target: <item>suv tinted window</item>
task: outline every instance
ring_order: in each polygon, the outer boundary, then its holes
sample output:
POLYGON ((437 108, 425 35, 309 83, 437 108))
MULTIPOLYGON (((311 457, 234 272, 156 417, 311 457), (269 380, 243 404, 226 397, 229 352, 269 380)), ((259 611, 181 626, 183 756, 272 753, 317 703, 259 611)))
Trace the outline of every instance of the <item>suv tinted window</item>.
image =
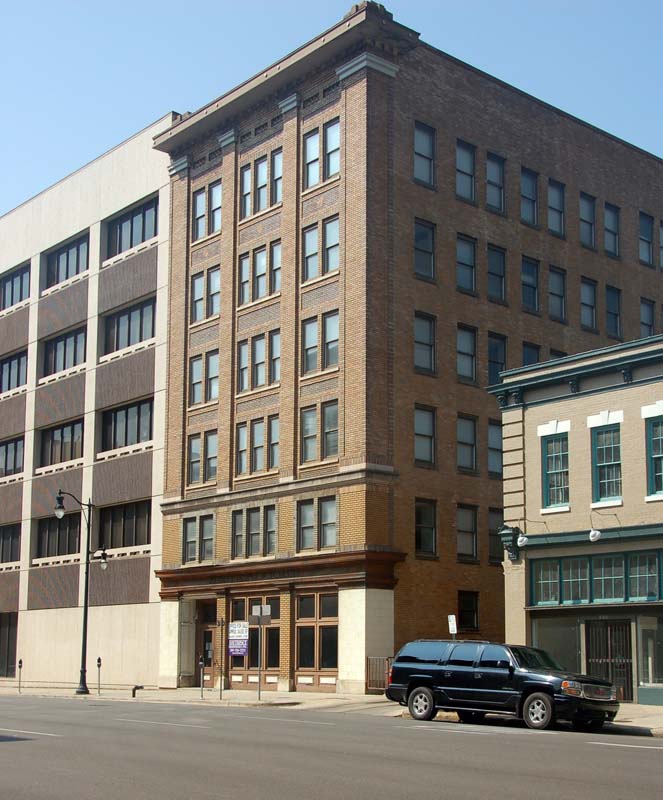
POLYGON ((479 645, 466 643, 458 645, 454 648, 448 661, 448 665, 463 666, 472 666, 478 653, 479 645))
POLYGON ((397 656, 396 660, 400 662, 417 663, 436 663, 445 658, 449 651, 450 645, 444 642, 424 641, 420 642, 412 642, 404 646, 397 656))
POLYGON ((537 648, 522 647, 512 647, 512 651, 521 667, 533 669, 550 669, 559 671, 563 669, 547 652, 537 648))
POLYGON ((508 651, 503 647, 495 645, 488 645, 483 648, 480 660, 480 665, 485 668, 507 668, 510 663, 508 651))

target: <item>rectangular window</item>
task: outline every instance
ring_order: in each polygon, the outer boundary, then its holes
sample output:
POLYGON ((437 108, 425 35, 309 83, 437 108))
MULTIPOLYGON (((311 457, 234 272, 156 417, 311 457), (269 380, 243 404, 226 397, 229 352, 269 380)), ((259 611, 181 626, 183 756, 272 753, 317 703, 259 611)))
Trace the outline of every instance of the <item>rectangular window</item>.
POLYGON ((319 183, 320 179, 319 140, 319 132, 316 130, 309 133, 304 136, 304 189, 309 188, 319 183))
POLYGON ((323 132, 324 136, 324 181, 340 172, 340 124, 338 119, 325 124, 323 132))
POLYGON ((579 206, 580 242, 584 245, 591 248, 595 248, 595 208, 596 202, 595 198, 584 193, 580 193, 579 206))
POLYGON ((197 557, 197 526, 196 519, 189 518, 183 520, 183 562, 186 563, 195 561, 197 557))
POLYGON ((488 332, 488 381, 490 385, 501 382, 500 372, 506 370, 506 337, 493 333, 488 332))
POLYGON ((274 151, 271 155, 271 204, 273 205, 282 202, 283 163, 282 149, 274 151))
POLYGON ((337 507, 336 498, 333 497, 329 498, 321 498, 319 501, 319 512, 320 548, 333 547, 337 546, 337 507))
POLYGON ((522 347, 522 365, 527 366, 539 363, 540 359, 540 346, 529 342, 523 342, 522 347))
POLYGON ((415 275, 426 279, 435 280, 434 234, 434 226, 430 223, 419 220, 415 220, 414 229, 414 267, 415 275))
MULTIPOLYGON (((277 543, 276 508, 274 505, 264 507, 264 548, 265 554, 272 554, 276 553, 277 543)), ((272 618, 279 618, 279 613, 272 608, 272 618)))
POLYGON ((254 213, 257 213, 267 208, 268 200, 268 162, 266 156, 256 161, 254 167, 255 180, 254 197, 254 213))
POLYGON ((251 165, 249 164, 242 167, 240 171, 240 220, 250 216, 252 212, 251 197, 251 186, 252 180, 251 165))
MULTIPOLYGON (((204 295, 205 280, 203 272, 191 276, 191 306, 190 321, 193 323, 203 320, 205 316, 204 295)), ((108 326, 107 328, 107 340, 108 338, 108 326)), ((111 334, 112 338, 116 337, 111 334)))
POLYGON ((99 543, 100 547, 115 548, 143 546, 151 543, 151 501, 150 499, 100 509, 100 526, 99 543))
POLYGON ((502 427, 500 422, 496 421, 489 421, 488 426, 488 472, 492 475, 501 476, 503 472, 503 456, 502 427))
MULTIPOLYGON (((108 354, 153 338, 155 334, 155 297, 134 305, 105 317, 105 334, 104 353, 108 354)), ((198 276, 194 276, 191 287, 198 292, 195 281, 198 276)), ((83 348, 85 337, 83 332, 83 348)), ((194 308, 192 298, 192 313, 194 308)))
POLYGON ((621 337, 621 290, 611 286, 606 286, 606 326, 608 334, 617 337, 621 337))
POLYGON ((639 218, 639 257, 640 261, 648 265, 653 265, 653 257, 654 219, 649 215, 640 211, 639 218))
MULTIPOLYGON (((20 524, 0 526, 0 563, 5 563, 18 562, 20 558, 21 528, 20 524)), ((54 517, 46 521, 50 521, 54 523, 59 522, 54 517)), ((67 515, 74 516, 80 517, 79 513, 78 515, 67 515)), ((64 517, 62 521, 68 518, 64 517)))
POLYGON ((102 419, 102 451, 112 450, 152 440, 152 428, 153 400, 149 399, 118 408, 108 410, 103 412, 102 419))
POLYGON ((252 388, 256 388, 265 385, 266 381, 266 369, 265 336, 261 335, 253 338, 251 343, 252 345, 252 388))
POLYGON ((219 438, 216 431, 207 431, 205 434, 205 473, 202 479, 206 482, 216 480, 217 462, 219 446, 219 438))
POLYGON ((431 373, 435 372, 435 365, 436 361, 435 354, 435 317, 425 314, 419 312, 415 312, 414 321, 414 365, 416 369, 431 373))
POLYGON ((240 306, 244 305, 250 301, 250 268, 249 255, 245 254, 240 256, 239 261, 238 297, 238 305, 240 306))
POLYGON ((560 321, 566 321, 566 272, 551 266, 549 269, 548 301, 548 307, 550 318, 560 321))
POLYGON ((189 366, 189 406, 201 403, 203 399, 203 356, 197 356, 190 359, 189 366))
POLYGON ((0 478, 16 474, 23 473, 24 453, 24 438, 21 437, 16 439, 0 442, 0 478))
POLYGON ((206 192, 204 188, 193 193, 192 204, 192 238, 194 242, 206 235, 206 192))
POLYGON ((220 314, 220 268, 216 267, 209 270, 207 274, 207 317, 220 314))
POLYGON ((303 281, 307 281, 318 276, 319 272, 318 255, 318 227, 314 226, 304 230, 303 235, 303 281))
POLYGON ((629 554, 628 562, 629 582, 628 586, 629 590, 628 595, 630 601, 657 601, 659 597, 658 574, 658 559, 656 553, 629 554))
POLYGON ((278 416, 273 416, 268 418, 268 468, 272 470, 278 469, 280 457, 280 428, 278 416))
POLYGON ((248 363, 248 344, 247 340, 242 342, 238 343, 238 368, 237 389, 238 393, 248 390, 249 386, 248 363))
POLYGON ((456 517, 457 541, 457 554, 459 558, 469 559, 473 560, 477 558, 477 508, 473 506, 458 505, 456 517))
POLYGON ((258 472, 264 470, 265 466, 264 455, 264 443, 265 427, 263 419, 251 421, 251 472, 258 472))
POLYGON ((268 292, 267 261, 267 251, 264 247, 253 251, 253 275, 252 300, 255 301, 267 296, 268 292))
POLYGON ((10 391, 25 385, 27 382, 27 351, 23 351, 12 355, 0 360, 0 393, 10 391))
POLYGON ((529 224, 534 225, 538 224, 538 174, 526 168, 521 168, 521 220, 529 224))
POLYGON ((270 359, 269 370, 269 382, 272 384, 280 382, 280 331, 279 329, 269 332, 269 355, 270 359))
POLYGON ((237 424, 236 435, 236 471, 237 475, 241 475, 246 474, 248 470, 247 451, 247 427, 246 423, 237 424))
POLYGON ((504 175, 504 159, 497 155, 488 152, 486 164, 486 203, 489 208, 501 212, 505 212, 504 175))
POLYGON ((548 229, 555 234, 562 236, 565 234, 565 189, 564 185, 554 180, 550 179, 548 183, 548 229))
POLYGON ((468 591, 458 591, 458 625, 461 630, 475 630, 479 628, 478 613, 478 605, 479 593, 468 591))
POLYGON ((323 315, 322 319, 323 337, 323 359, 322 368, 327 369, 338 364, 339 321, 339 315, 337 311, 323 315))
POLYGON ((304 463, 318 460, 317 434, 317 412, 315 408, 310 408, 301 410, 301 461, 304 463))
POLYGON ((83 419, 50 428, 41 432, 41 453, 40 466, 44 467, 79 459, 83 457, 83 419))
POLYGON ((45 558, 78 553, 80 549, 80 529, 81 513, 66 514, 61 520, 51 517, 38 520, 37 541, 36 558, 45 558))
POLYGON ((504 515, 502 509, 489 508, 488 513, 489 553, 489 559, 490 563, 502 563, 504 552, 501 539, 500 532, 504 522, 504 515))
POLYGON ((558 559, 540 559, 533 562, 532 586, 533 590, 533 604, 540 605, 555 605, 560 603, 560 565, 558 559))
POLYGON ((506 252, 502 249, 488 244, 488 297, 493 300, 506 301, 506 288, 505 284, 506 266, 506 252))
POLYGON ((475 147, 459 140, 456 146, 456 195, 461 198, 471 201, 475 201, 475 147))
POLYGON ((613 556, 601 556, 592 558, 592 585, 594 602, 623 602, 625 597, 625 572, 624 558, 621 554, 613 556))
POLYGON ((652 495, 663 494, 663 417, 652 418, 647 420, 647 446, 648 478, 648 495, 652 495))
POLYGON ((308 500, 298 502, 298 550, 315 549, 314 503, 314 500, 308 500))
MULTIPOLYGON (((234 511, 232 514, 232 558, 240 558, 244 557, 244 516, 242 511, 234 511)), ((243 619, 244 614, 238 615, 233 614, 233 620, 243 619)))
POLYGON ((219 350, 211 351, 206 354, 206 361, 205 398, 206 402, 217 400, 219 392, 219 350))
POLYGON ((158 198, 154 198, 124 214, 108 222, 108 259, 153 238, 158 234, 158 198))
POLYGON ((472 381, 476 381, 476 333, 475 329, 462 326, 458 326, 457 331, 457 375, 461 378, 472 381))
POLYGON ((562 561, 562 602, 565 604, 589 603, 589 559, 585 558, 569 558, 562 561))
POLYGON ((456 248, 457 274, 457 288, 470 292, 475 292, 476 288, 476 241, 464 237, 458 236, 456 248))
POLYGON ((85 362, 86 352, 86 328, 81 328, 46 341, 44 347, 44 376, 54 374, 74 367, 85 362))
POLYGON ((333 401, 322 404, 322 423, 323 427, 322 434, 322 459, 337 457, 338 453, 338 401, 333 401))
POLYGON ((436 555, 437 550, 436 545, 437 541, 436 528, 436 501, 416 499, 415 502, 415 551, 417 555, 436 555))
POLYGON ((621 499, 622 493, 621 467, 620 427, 619 424, 592 429, 592 461, 593 483, 593 501, 597 501, 621 499))
POLYGON ((318 367, 318 323, 317 318, 303 321, 302 342, 302 374, 306 374, 312 372, 317 371, 318 367))
POLYGON ((200 560, 212 560, 214 557, 214 517, 210 515, 200 517, 200 560))
POLYGON ((521 298, 523 310, 538 312, 539 308, 539 262, 529 258, 523 257, 521 265, 521 298))
POLYGON ((542 502, 544 508, 559 506, 565 506, 569 504, 569 467, 568 434, 564 433, 541 438, 542 448, 543 471, 542 482, 543 497, 542 502))
POLYGON ((25 300, 29 299, 30 289, 30 265, 27 264, 19 268, 13 270, 0 276, 0 310, 5 310, 25 300))
POLYGON ((436 460, 435 456, 436 452, 435 431, 435 411, 430 409, 415 407, 414 426, 414 449, 415 461, 426 464, 434 464, 436 460))
POLYGON ((653 301, 641 297, 640 304, 640 337, 643 338, 653 336, 655 332, 654 315, 655 317, 655 305, 653 301))
POLYGON ((221 230, 222 224, 222 184, 220 180, 210 185, 209 190, 209 217, 210 223, 209 225, 210 233, 215 233, 221 230))
POLYGON ((86 234, 78 239, 48 254, 47 259, 46 282, 47 289, 83 272, 88 270, 89 262, 89 236, 86 234))
POLYGON ((414 137, 414 179, 431 186, 434 185, 435 175, 435 130, 420 122, 415 122, 414 137))
POLYGON ((270 289, 271 293, 275 293, 281 291, 281 241, 271 243, 270 248, 270 289))
POLYGON ((460 415, 457 418, 457 467, 462 470, 475 472, 476 468, 476 419, 472 417, 467 417, 460 415))
POLYGON ((323 221, 323 274, 338 270, 340 266, 340 234, 339 217, 323 221))
POLYGON ((582 277, 581 282, 581 325, 586 329, 596 330, 596 282, 582 277))
POLYGON ((620 245, 619 241, 620 235, 620 208, 605 202, 604 211, 604 248, 607 253, 614 256, 618 256, 620 252, 620 245))

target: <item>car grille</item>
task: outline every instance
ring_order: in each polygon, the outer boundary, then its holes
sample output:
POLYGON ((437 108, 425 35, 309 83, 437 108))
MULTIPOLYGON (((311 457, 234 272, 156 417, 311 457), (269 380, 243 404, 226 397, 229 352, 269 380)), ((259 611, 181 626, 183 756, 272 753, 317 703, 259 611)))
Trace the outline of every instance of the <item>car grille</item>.
POLYGON ((589 699, 600 700, 610 700, 611 696, 611 687, 588 684, 583 685, 583 696, 589 699))

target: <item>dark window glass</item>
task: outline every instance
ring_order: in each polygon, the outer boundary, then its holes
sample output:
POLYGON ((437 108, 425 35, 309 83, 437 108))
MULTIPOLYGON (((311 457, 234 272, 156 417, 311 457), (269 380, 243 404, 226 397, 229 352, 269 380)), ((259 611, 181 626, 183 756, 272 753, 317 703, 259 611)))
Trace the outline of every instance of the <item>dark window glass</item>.
POLYGON ((549 273, 549 315, 554 319, 562 321, 566 320, 566 272, 550 266, 549 273))
POLYGON ((0 677, 11 678, 15 678, 16 664, 17 632, 18 622, 18 613, 14 612, 8 613, 0 613, 0 677))
POLYGON ((605 202, 604 213, 604 247, 606 252, 615 256, 619 255, 620 217, 620 208, 605 202))
POLYGON ((486 164, 486 203, 489 208, 502 212, 505 211, 504 180, 504 159, 492 153, 488 153, 486 164))
POLYGON ((0 393, 10 391, 25 385, 27 382, 27 351, 23 351, 0 360, 0 393))
POLYGON ((319 628, 320 636, 320 652, 319 665, 320 669, 336 669, 338 665, 338 627, 325 625, 319 628))
POLYGON ((653 249, 654 227, 654 219, 647 214, 640 212, 639 217, 639 260, 649 265, 653 265, 653 249))
MULTIPOLYGON (((19 524, 0 526, 0 563, 5 563, 16 562, 20 560, 21 525, 19 524)), ((52 522, 58 522, 54 517, 52 522)))
POLYGON ((303 595, 298 597, 297 608, 297 618, 300 619, 315 618, 315 595, 303 595))
POLYGON ((496 645, 486 645, 481 654, 479 665, 484 668, 502 668, 507 669, 511 662, 509 654, 506 648, 496 645))
POLYGON ((406 644, 399 652, 396 659, 400 662, 411 663, 438 663, 445 660, 452 647, 451 643, 430 641, 416 641, 406 644))
POLYGON ((415 122, 414 139, 414 178, 429 185, 434 185, 435 173, 435 131, 427 125, 419 122, 415 122))
POLYGON ((457 287, 466 291, 474 292, 476 288, 476 245, 474 241, 463 237, 457 237, 457 245, 456 249, 457 261, 457 287))
POLYGON ((44 376, 46 376, 69 369, 80 364, 85 361, 86 341, 86 331, 84 327, 44 342, 44 376))
POLYGON ((37 558, 43 558, 78 553, 80 548, 79 542, 81 517, 80 513, 66 514, 61 520, 52 517, 39 520, 37 535, 37 558))
POLYGON ((23 472, 24 448, 24 438, 21 437, 16 439, 7 441, 0 442, 0 478, 23 472))
POLYGON ((434 226, 430 223, 418 220, 416 220, 414 231, 414 270, 416 275, 422 277, 433 280, 435 277, 434 238, 434 226))
POLYGON ((102 451, 111 450, 151 440, 152 436, 152 419, 153 403, 151 399, 119 408, 104 411, 102 419, 102 451))
POLYGON ((474 630, 479 627, 478 616, 478 592, 458 591, 458 624, 460 629, 467 629, 474 630))
POLYGON ((158 198, 154 198, 140 206, 108 222, 108 258, 112 257, 126 250, 152 238, 157 235, 158 198))
POLYGON ((581 243, 589 247, 595 247, 595 206, 596 202, 594 197, 581 193, 580 196, 580 239, 581 243))
POLYGON ((654 313, 655 306, 654 302, 646 299, 641 298, 640 305, 640 337, 643 338, 654 335, 655 331, 655 326, 654 321, 655 311, 654 313))
POLYGON ((30 288, 30 264, 25 265, 0 276, 0 310, 7 309, 29 298, 30 288))
POLYGON ((506 338, 498 334, 488 333, 488 378, 489 384, 495 384, 501 382, 500 372, 506 370, 506 338))
POLYGON ((433 409, 415 408, 414 433, 414 450, 415 460, 419 462, 433 464, 435 463, 435 413, 433 409))
POLYGON ((40 464, 42 467, 83 458, 83 420, 76 421, 42 431, 41 436, 41 460, 40 464))
POLYGON ((320 596, 320 617, 323 618, 338 617, 338 594, 324 594, 320 596))
POLYGON ((621 337, 621 290, 611 286, 606 286, 606 326, 608 334, 617 337, 621 337))
POLYGON ((473 381, 476 379, 476 332, 474 329, 458 326, 457 331, 457 375, 462 378, 473 381))
POLYGON ((582 326, 590 329, 596 329, 596 282, 583 278, 581 282, 581 322, 582 326))
POLYGON ((489 525, 489 559, 491 563, 500 563, 503 559, 503 547, 499 533, 504 521, 503 509, 489 509, 488 513, 489 525))
POLYGON ((151 500, 145 500, 100 509, 100 546, 111 548, 132 547, 146 545, 151 543, 151 500))
POLYGON ((150 299, 105 317, 105 355, 154 337, 155 298, 150 299))
POLYGON ((538 262, 528 258, 523 257, 521 267, 522 305, 524 309, 531 311, 539 311, 538 275, 538 262))
POLYGON ((565 234, 565 188, 563 184, 550 179, 548 185, 548 226, 549 230, 561 236, 565 234))
POLYGON ((540 346, 535 344, 523 342, 522 349, 522 365, 525 366, 536 364, 540 362, 540 346))
POLYGON ((88 251, 89 247, 88 234, 49 254, 47 258, 47 267, 46 284, 47 288, 62 282, 88 269, 88 251))
POLYGON ((416 368, 429 372, 434 372, 435 368, 435 318, 425 314, 415 312, 414 325, 414 364, 416 368))
POLYGON ((475 197, 475 147, 464 142, 458 141, 456 148, 456 195, 467 200, 474 201, 475 197))
POLYGON ((436 505, 435 501, 421 500, 416 500, 415 505, 415 551, 420 554, 434 555, 436 552, 436 505))
POLYGON ((280 665, 280 629, 277 627, 270 627, 266 629, 266 668, 271 669, 277 669, 280 665))
POLYGON ((464 417, 459 415, 457 419, 457 466, 462 469, 473 471, 476 469, 476 419, 472 417, 464 417))
POLYGON ((315 666, 315 627, 309 626, 299 626, 297 629, 297 667, 301 669, 313 669, 315 666))
POLYGON ((535 226, 538 222, 538 199, 537 195, 538 189, 538 175, 530 170, 523 168, 521 170, 521 220, 535 226))
POLYGON ((458 506, 456 516, 457 540, 457 554, 459 558, 470 559, 476 559, 477 555, 477 508, 474 506, 458 506))
MULTIPOLYGON (((479 645, 466 643, 456 645, 453 649, 447 661, 447 665, 452 666, 472 666, 478 654, 479 649, 479 645)), ((476 627, 464 625, 459 621, 460 627, 476 627)), ((458 594, 469 594, 464 592, 458 594)))
POLYGON ((503 471, 503 454, 502 431, 501 422, 489 421, 488 426, 488 470, 490 474, 501 476, 503 471))
POLYGON ((489 245, 488 248, 488 297, 495 300, 506 301, 506 296, 505 278, 506 270, 506 255, 505 251, 499 248, 489 245))

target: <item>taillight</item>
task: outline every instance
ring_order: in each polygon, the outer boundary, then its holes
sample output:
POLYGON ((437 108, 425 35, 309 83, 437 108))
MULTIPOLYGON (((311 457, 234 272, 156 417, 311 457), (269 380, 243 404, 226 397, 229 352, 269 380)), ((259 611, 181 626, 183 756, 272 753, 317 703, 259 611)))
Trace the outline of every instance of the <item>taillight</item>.
POLYGON ((388 683, 390 684, 392 681, 393 671, 393 667, 390 667, 388 675, 388 683))

